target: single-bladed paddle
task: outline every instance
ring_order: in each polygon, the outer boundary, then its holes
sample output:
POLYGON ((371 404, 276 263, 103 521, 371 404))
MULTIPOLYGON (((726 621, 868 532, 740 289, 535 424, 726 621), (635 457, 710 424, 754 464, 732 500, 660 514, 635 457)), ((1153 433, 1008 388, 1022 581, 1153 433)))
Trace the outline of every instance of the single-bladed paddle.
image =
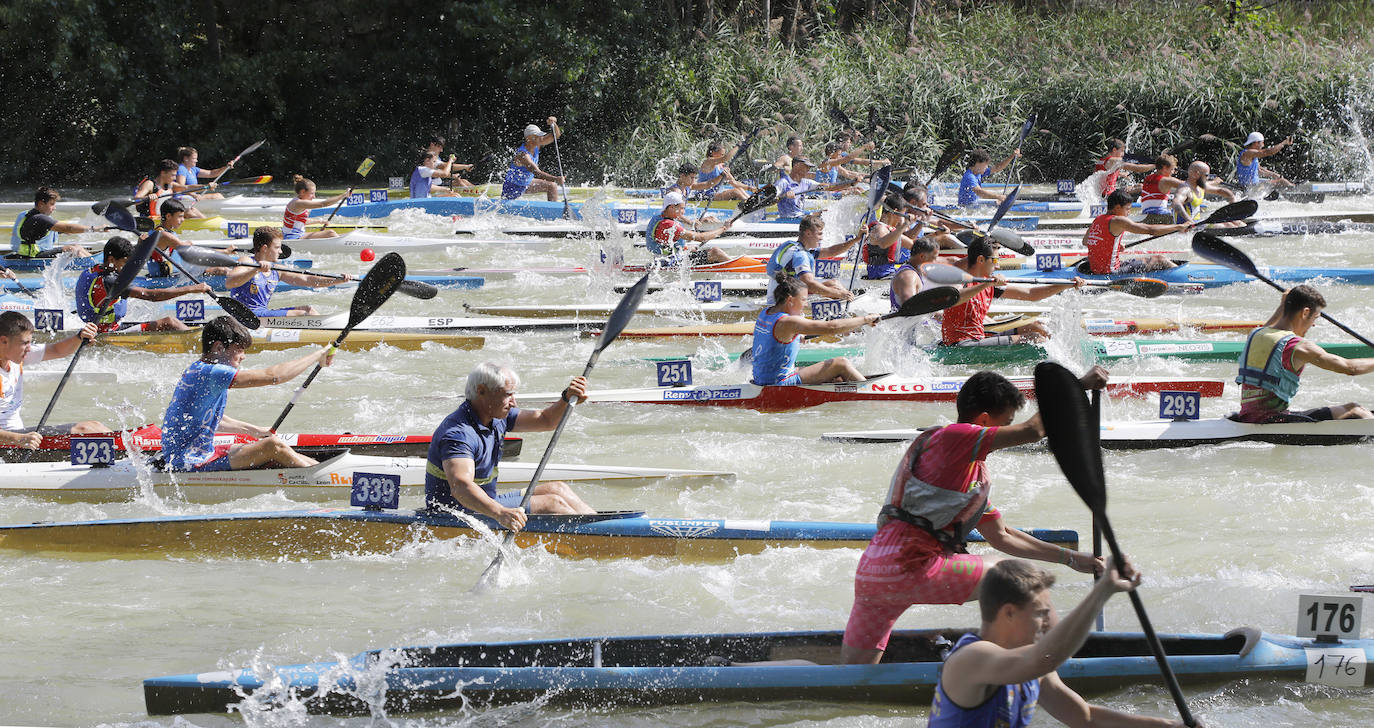
MULTIPOLYGON (((1194 253, 1212 262, 1256 278, 1282 292, 1288 290, 1258 271, 1253 261, 1246 254, 1212 233, 1203 231, 1195 234, 1192 243, 1194 253)), ((1374 347, 1374 342, 1348 327, 1322 311, 1319 315, 1366 346, 1374 347)))
MULTIPOLYGON (((367 318, 395 293, 406 272, 406 265, 399 253, 391 252, 383 256, 361 280, 351 302, 348 322, 330 346, 330 350, 336 350, 352 330, 367 318)), ((270 429, 274 435, 299 399, 323 368, 323 362, 319 362, 294 394, 270 429)))
MULTIPOLYGON (((235 257, 207 249, 191 246, 180 251, 182 257, 193 264, 205 266, 221 266, 234 267, 238 266, 255 267, 240 261, 235 257)), ((419 281, 403 280, 397 288, 398 292, 423 300, 434 299, 439 290, 433 285, 419 281)), ((271 270, 345 281, 345 276, 297 269, 273 265, 271 270)))
POLYGON ((326 229, 339 210, 356 188, 366 177, 375 164, 371 157, 366 157, 355 171, 357 178, 350 186, 344 196, 339 201, 321 226, 321 230, 326 229))
MULTIPOLYGON (((585 366, 581 376, 585 378, 590 375, 602 352, 620 335, 638 309, 649 283, 649 275, 646 274, 626 292, 610 316, 585 366)), ((565 400, 566 406, 524 494, 519 507, 523 510, 527 508, 537 484, 548 463, 555 446, 573 410, 575 403, 565 400)), ((501 547, 491 563, 480 576, 470 592, 481 592, 496 578, 504 558, 505 551, 513 542, 516 532, 507 530, 501 547)))
MULTIPOLYGON (((1085 281, 1087 286, 1107 288, 1143 298, 1156 298, 1167 292, 1169 284, 1160 280, 1142 277, 1117 279, 1109 281, 1085 281)), ((957 285, 968 282, 980 283, 996 281, 992 278, 974 277, 957 267, 939 263, 931 263, 921 267, 926 280, 943 285, 957 285)), ((1017 278, 1007 280, 1011 283, 1035 285, 1072 285, 1072 280, 1049 278, 1017 278)))
MULTIPOLYGON (((1257 212, 1258 202, 1252 199, 1246 199, 1225 205, 1212 213, 1206 218, 1190 225, 1188 229, 1199 226, 1210 224, 1231 222, 1250 218, 1257 212)), ((1123 249, 1137 246, 1141 244, 1161 238, 1174 233, 1164 233, 1128 243, 1123 245, 1123 249)))
MULTIPOLYGON (((1073 488, 1092 512, 1112 553, 1117 572, 1125 574, 1125 562, 1106 513, 1106 486, 1099 441, 1099 427, 1093 420, 1090 406, 1078 378, 1058 363, 1045 361, 1035 367, 1035 389, 1050 450, 1073 488)), ((1128 593, 1156 662, 1184 723, 1189 726, 1196 725, 1159 639, 1154 630, 1137 589, 1128 593)))
MULTIPOLYGON (((559 179, 563 180, 564 174, 558 142, 559 135, 556 122, 552 125, 549 133, 553 135, 553 143, 558 171, 559 179)), ((563 219, 572 219, 572 214, 568 197, 567 189, 565 180, 560 182, 563 205, 562 215, 563 219)))

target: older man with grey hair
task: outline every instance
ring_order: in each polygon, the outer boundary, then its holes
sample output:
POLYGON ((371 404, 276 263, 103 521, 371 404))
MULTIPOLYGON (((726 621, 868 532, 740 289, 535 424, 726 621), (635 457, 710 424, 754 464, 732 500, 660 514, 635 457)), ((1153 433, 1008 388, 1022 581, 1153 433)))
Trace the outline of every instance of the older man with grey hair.
MULTIPOLYGON (((586 400, 586 379, 580 376, 573 378, 559 401, 541 410, 523 410, 517 407, 515 399, 520 380, 513 370, 490 362, 477 365, 467 378, 465 389, 466 400, 438 426, 432 436, 427 457, 426 480, 426 506, 431 509, 450 510, 487 516, 509 530, 518 531, 526 524, 526 511, 520 507, 522 491, 511 491, 497 495, 496 488, 502 443, 507 431, 551 431, 556 427, 573 396, 579 401, 586 400)), ((527 510, 532 513, 566 514, 595 512, 564 483, 555 481, 537 484, 527 510)))

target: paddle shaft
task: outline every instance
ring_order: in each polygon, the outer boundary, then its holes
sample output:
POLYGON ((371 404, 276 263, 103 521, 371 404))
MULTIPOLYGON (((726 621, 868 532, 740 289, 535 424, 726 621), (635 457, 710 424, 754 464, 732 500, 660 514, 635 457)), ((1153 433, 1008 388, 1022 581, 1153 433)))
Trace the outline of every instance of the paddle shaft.
POLYGON ((560 182, 560 188, 563 201, 563 219, 569 219, 572 217, 568 197, 561 158, 558 142, 558 128, 555 122, 550 131, 554 138, 553 143, 560 182))
MULTIPOLYGON (((48 404, 34 429, 41 436, 41 430, 46 423, 54 407, 83 352, 90 340, 83 338, 74 353, 48 404)), ((27 463, 28 457, 24 459, 27 463)))
MULTIPOLYGON (((162 257, 182 274, 196 284, 203 284, 203 281, 188 271, 174 260, 170 252, 165 253, 161 253, 162 257)), ((212 290, 208 294, 217 304, 229 296, 220 296, 212 290)))
MULTIPOLYGON (((1098 433, 1099 437, 1098 447, 1100 448, 1101 396, 1101 389, 1092 390, 1090 403, 1092 420, 1094 428, 1098 433)), ((1096 513, 1092 515, 1092 553, 1095 559, 1101 557, 1103 553, 1102 532, 1096 513)), ((1099 610, 1095 623, 1095 631, 1105 631, 1105 611, 1099 610)), ((1105 575, 1097 575, 1094 580, 1104 578, 1105 575)))
MULTIPOLYGON (((1237 216, 1230 214, 1235 205, 1241 205, 1245 201, 1239 201, 1219 208, 1203 220, 1191 224, 1183 231, 1177 232, 1185 232, 1199 226, 1210 224, 1214 222, 1229 222, 1249 216, 1255 211, 1250 209, 1249 214, 1237 216), (1217 219, 1220 215, 1222 219, 1217 219)), ((1162 233, 1123 245, 1123 249, 1134 247, 1176 233, 1162 233)))
MULTIPOLYGON (((365 179, 366 172, 359 172, 358 179, 354 181, 321 226, 321 230, 326 229, 339 210, 355 190, 359 182, 365 179)), ((370 171, 371 167, 365 160, 366 171, 370 171)))
MULTIPOLYGON (((299 399, 323 368, 323 362, 317 363, 305 380, 296 390, 282 412, 268 431, 275 436, 278 429, 292 410, 299 399)), ((342 330, 338 337, 332 342, 329 348, 332 354, 342 343, 353 327, 349 326, 342 330)))
POLYGON ((254 151, 264 144, 266 140, 264 139, 253 144, 246 148, 232 159, 212 181, 210 184, 214 184, 245 155, 254 151))
MULTIPOLYGON (((1323 310, 1319 315, 1323 318, 1363 344, 1370 347, 1374 347, 1374 342, 1333 318, 1323 310)), ((1287 293, 1287 290, 1271 279, 1256 271, 1250 274, 1279 291, 1287 293)))
MULTIPOLYGON (((174 191, 133 199, 135 203, 153 199, 160 199, 173 196, 206 191, 218 182, 211 182, 190 187, 180 191, 174 191)), ((232 180, 218 185, 222 187, 234 184, 265 184, 272 181, 272 175, 260 175, 255 177, 232 180)))

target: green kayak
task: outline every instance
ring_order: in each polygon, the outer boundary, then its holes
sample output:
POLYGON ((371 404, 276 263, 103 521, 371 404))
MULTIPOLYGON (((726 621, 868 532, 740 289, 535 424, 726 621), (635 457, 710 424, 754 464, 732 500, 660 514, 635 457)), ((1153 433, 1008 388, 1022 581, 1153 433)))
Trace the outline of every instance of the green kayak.
MULTIPOLYGON (((1243 341, 1182 340, 1168 339, 1112 339, 1091 339, 1083 344, 1085 358, 1100 364, 1139 357, 1169 357, 1193 361, 1236 361, 1245 345, 1243 341)), ((1046 349, 1036 344, 1015 344, 960 347, 935 346, 923 349, 935 362, 950 365, 1008 365, 1034 363, 1046 359, 1046 349)), ((803 346, 798 355, 796 365, 805 366, 835 357, 862 358, 866 352, 863 346, 803 346)), ((1374 349, 1357 342, 1319 343, 1328 352, 1347 358, 1374 356, 1374 349)), ((672 361, 683 357, 653 357, 651 361, 672 361)), ((741 353, 732 353, 729 360, 737 360, 741 353)))

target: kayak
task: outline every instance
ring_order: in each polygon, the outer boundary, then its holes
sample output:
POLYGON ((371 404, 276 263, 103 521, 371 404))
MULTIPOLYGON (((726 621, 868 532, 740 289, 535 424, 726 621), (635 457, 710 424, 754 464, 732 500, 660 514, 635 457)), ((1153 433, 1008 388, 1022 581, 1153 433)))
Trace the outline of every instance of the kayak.
POLYGON ((1363 442, 1374 438, 1374 420, 1359 419, 1265 424, 1242 423, 1225 418, 1209 418, 1195 420, 1104 423, 1101 427, 1100 441, 1104 449, 1149 449, 1176 448, 1239 442, 1257 442, 1287 445, 1336 445, 1363 442))
MULTIPOLYGON (((638 307, 638 313, 646 316, 702 318, 712 322, 731 322, 748 321, 751 328, 753 319, 757 318, 761 306, 755 303, 717 301, 708 303, 670 304, 647 302, 638 307)), ((470 313, 493 316, 541 317, 564 316, 576 317, 593 316, 606 320, 615 307, 616 303, 598 304, 581 304, 477 306, 464 304, 464 309, 470 313)), ((1040 314, 1049 311, 1047 307, 1036 305, 1008 304, 995 304, 990 311, 992 315, 1015 314, 1040 314)), ((887 309, 886 295, 870 295, 858 300, 873 305, 880 305, 887 309)))
MULTIPOLYGON (((419 351, 428 343, 469 350, 481 349, 485 343, 484 337, 434 331, 425 332, 354 330, 337 348, 347 351, 363 351, 384 345, 403 350, 419 351)), ((160 353, 201 352, 201 329, 197 327, 182 331, 138 332, 118 332, 103 334, 96 339, 97 344, 160 353)), ((296 328, 264 328, 251 331, 254 350, 280 350, 309 345, 327 345, 334 341, 339 332, 331 330, 296 328)))
POLYGON ((361 230, 357 230, 332 238, 304 238, 287 241, 293 250, 316 254, 327 253, 356 253, 368 247, 379 255, 388 252, 415 252, 467 248, 495 249, 514 248, 521 250, 546 251, 552 246, 548 239, 521 238, 509 239, 455 235, 427 237, 393 235, 361 230))
MULTIPOLYGON (((7 254, 0 258, 0 266, 17 272, 42 272, 50 268, 57 258, 35 258, 23 257, 13 254, 7 254)), ((89 268, 99 262, 99 258, 94 256, 84 257, 78 257, 70 256, 63 268, 77 270, 89 268)))
MULTIPOLYGON (((967 377, 908 377, 887 374, 870 377, 866 382, 854 382, 783 386, 762 386, 750 383, 726 385, 697 385, 681 387, 649 387, 590 391, 588 401, 592 403, 661 404, 738 407, 763 411, 788 411, 834 402, 928 402, 953 401, 967 377)), ((1196 378, 1184 379, 1141 377, 1108 382, 1107 394, 1118 396, 1137 396, 1160 391, 1195 391, 1206 397, 1222 396, 1225 380, 1196 378)), ((1029 397, 1034 397, 1034 384, 1032 376, 1008 377, 1016 387, 1029 397)), ((524 400, 532 402, 554 402, 560 397, 560 393, 522 394, 524 400)))
MULTIPOLYGON (((479 538, 503 531, 496 522, 484 516, 461 517, 431 510, 382 511, 357 508, 315 509, 25 524, 0 527, 0 549, 135 558, 177 558, 186 557, 295 559, 328 558, 341 554, 388 553, 417 543, 464 538, 479 538)), ((836 523, 733 519, 646 518, 643 511, 611 511, 582 515, 530 515, 525 527, 514 536, 518 547, 538 546, 560 556, 579 558, 663 557, 707 561, 722 561, 783 547, 864 548, 877 529, 873 523, 836 523)), ((1035 537, 1077 549, 1078 534, 1071 530, 1034 530, 1035 537)))
MULTIPOLYGON (((326 499, 347 497, 355 472, 400 475, 403 492, 423 492, 426 461, 422 458, 373 457, 335 450, 313 467, 283 468, 197 473, 165 473, 126 459, 101 467, 74 466, 62 463, 13 463, 0 470, 0 494, 39 496, 69 500, 96 501, 123 500, 135 491, 150 487, 161 496, 176 494, 194 502, 214 502, 280 491, 295 499, 326 499)), ((549 464, 542 473, 542 481, 593 482, 633 484, 664 479, 734 478, 733 472, 609 466, 549 464)), ((514 487, 524 487, 534 475, 535 463, 501 463, 497 482, 514 487)))
MULTIPOLYGON (((1149 272, 1146 276, 1169 283, 1196 284, 1208 288, 1256 280, 1249 276, 1223 266, 1188 262, 1171 269, 1149 272)), ((1296 267, 1272 267, 1259 269, 1261 273, 1276 281, 1298 283, 1319 279, 1342 283, 1360 285, 1374 285, 1374 268, 1296 267)), ((1139 277, 1139 275, 1113 274, 1104 275, 1082 274, 1073 268, 1063 268, 1047 271, 1026 268, 1019 270, 1001 272, 1009 281, 1014 282, 1019 278, 1050 278, 1067 280, 1079 276, 1091 281, 1109 281, 1139 277)))
MULTIPOLYGON (((405 280, 422 282, 441 288, 481 288, 485 282, 481 277, 450 274, 442 275, 408 275, 405 280)), ((138 276, 130 285, 147 288, 167 288, 188 285, 189 281, 179 276, 154 277, 138 276)), ((46 279, 29 277, 18 281, 0 278, 0 290, 19 291, 21 284, 31 290, 37 290, 45 286, 46 279)), ((200 279, 215 290, 226 291, 225 276, 204 276, 200 279)), ((276 291, 310 290, 323 292, 325 289, 290 284, 283 281, 277 285, 276 291)), ((77 278, 67 277, 60 282, 64 289, 75 289, 77 278)), ((356 286, 356 282, 349 282, 330 287, 336 289, 350 289, 356 286)))
MULTIPOLYGON (((568 202, 527 199, 506 200, 480 197, 446 196, 415 199, 408 198, 350 205, 346 204, 336 212, 340 218, 384 218, 399 210, 415 209, 430 214, 448 216, 472 216, 480 214, 504 214, 543 220, 573 219, 578 220, 595 216, 611 221, 617 219, 618 212, 623 209, 646 213, 644 218, 659 211, 659 207, 640 204, 626 205, 608 202, 568 202)), ((324 217, 330 214, 330 208, 311 211, 311 217, 324 217)))
MULTIPOLYGON (((604 325, 603 321, 549 318, 475 317, 445 316, 395 316, 375 314, 367 318, 349 337, 365 331, 386 332, 454 333, 461 332, 520 332, 580 329, 604 325)), ((262 326, 280 329, 302 329, 339 330, 347 325, 348 313, 300 316, 260 317, 262 326)))
MULTIPOLYGON (((430 441, 430 435, 377 435, 345 433, 341 434, 304 434, 278 433, 277 437, 297 451, 312 456, 328 451, 332 454, 342 448, 348 448, 353 454, 398 457, 426 457, 430 441)), ((72 436, 68 435, 44 436, 38 450, 23 452, 13 449, 0 449, 0 456, 9 461, 22 457, 41 462, 58 461, 69 461, 72 436)), ((115 438, 116 455, 126 452, 126 440, 136 450, 146 453, 155 453, 161 450, 161 428, 154 423, 120 433, 115 438)), ((523 443, 520 437, 508 436, 503 441, 502 458, 512 459, 520 455, 523 443)), ((213 441, 217 445, 250 443, 258 439, 250 435, 218 433, 213 441)), ((101 435, 89 435, 86 439, 101 435)))
MULTIPOLYGON (((250 234, 259 228, 268 226, 281 227, 281 219, 269 220, 230 220, 217 215, 200 218, 186 218, 178 231, 197 232, 217 232, 223 234, 230 234, 229 226, 233 224, 246 226, 246 230, 250 234)), ((371 226, 350 222, 336 220, 330 224, 330 228, 342 232, 371 226)), ((308 223, 307 230, 320 230, 321 223, 308 223)), ((296 241, 286 241, 293 246, 296 241)))
MULTIPOLYGON (((568 704, 600 709, 609 704, 655 705, 676 703, 790 701, 854 702, 929 705, 947 649, 969 629, 893 630, 884 661, 876 665, 837 665, 843 631, 817 631, 564 638, 548 640, 437 645, 366 651, 339 662, 225 670, 152 678, 142 681, 147 714, 226 713, 250 694, 255 710, 267 705, 327 714, 394 714, 413 711, 468 710, 472 706, 524 702, 568 704)), ((1329 648, 1331 657, 1356 651, 1362 662, 1374 659, 1374 640, 1346 640, 1334 644, 1264 633, 1249 626, 1221 634, 1159 634, 1170 666, 1180 682, 1246 681, 1252 691, 1254 681, 1299 682, 1309 679, 1312 661, 1329 648)), ((1159 686, 1159 668, 1142 633, 1095 632, 1057 672, 1074 691, 1092 693, 1142 685, 1159 686)), ((1369 672, 1363 685, 1374 684, 1369 672)))

